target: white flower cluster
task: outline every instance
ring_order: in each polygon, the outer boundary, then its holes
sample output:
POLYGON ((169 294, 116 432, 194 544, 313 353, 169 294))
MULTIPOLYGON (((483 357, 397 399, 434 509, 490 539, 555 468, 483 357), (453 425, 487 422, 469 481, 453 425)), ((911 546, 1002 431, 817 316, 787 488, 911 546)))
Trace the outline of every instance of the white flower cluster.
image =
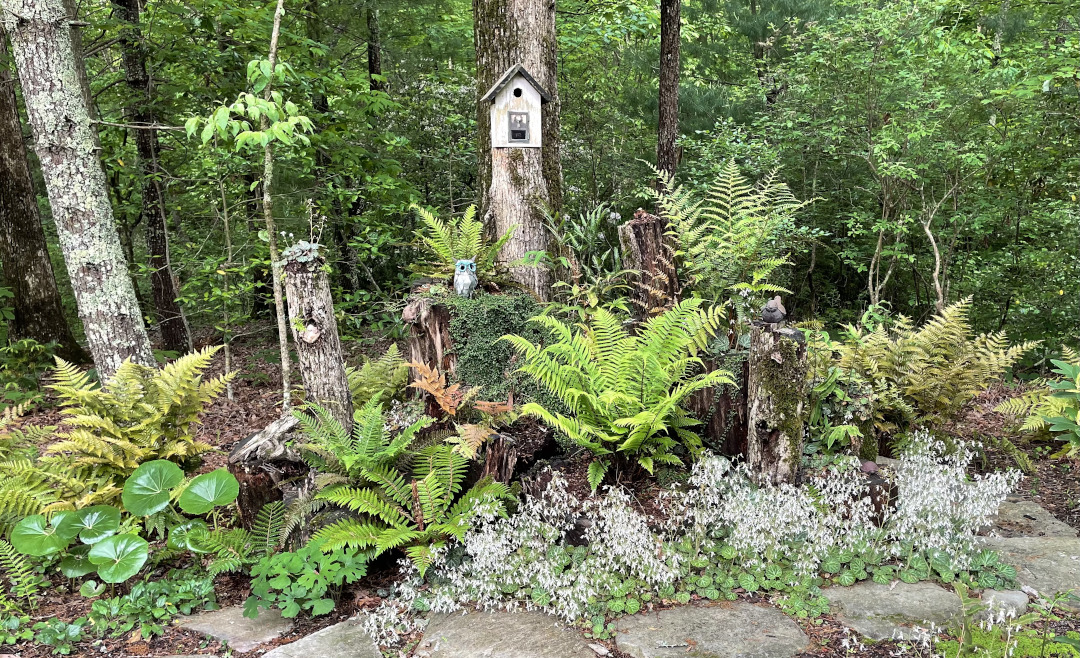
POLYGON ((894 543, 894 553, 906 544, 917 550, 940 549, 954 556, 959 568, 966 568, 974 548, 974 535, 982 527, 987 525, 1004 499, 1018 484, 1022 474, 1015 470, 977 475, 968 478, 966 473, 974 454, 968 446, 961 444, 949 455, 944 444, 923 430, 914 435, 908 451, 893 474, 893 482, 897 489, 895 506, 887 518, 886 527, 894 543))
MULTIPOLYGON (((742 555, 750 567, 782 559, 791 561, 795 570, 803 574, 816 573, 820 563, 830 552, 848 550, 858 545, 873 543, 880 535, 873 522, 873 505, 855 459, 838 461, 825 474, 812 477, 802 486, 785 485, 760 487, 755 485, 745 464, 734 467, 723 457, 708 456, 696 464, 687 490, 675 495, 675 509, 681 513, 685 526, 676 526, 676 533, 688 526, 690 536, 698 543, 709 537, 722 537, 742 555)), ((683 537, 671 536, 674 542, 683 537)))

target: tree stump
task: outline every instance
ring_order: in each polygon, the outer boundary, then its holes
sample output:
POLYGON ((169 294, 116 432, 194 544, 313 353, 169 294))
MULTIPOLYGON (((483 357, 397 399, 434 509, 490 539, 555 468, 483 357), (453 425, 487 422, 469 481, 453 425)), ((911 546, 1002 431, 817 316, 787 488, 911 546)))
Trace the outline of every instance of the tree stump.
MULTIPOLYGON (((409 362, 426 364, 448 376, 455 371, 456 357, 453 353, 453 342, 450 331, 451 317, 449 307, 436 303, 430 298, 422 296, 416 296, 408 303, 402 313, 402 321, 410 327, 410 331, 407 345, 409 362)), ((418 375, 415 368, 411 368, 410 378, 415 381, 418 375)))
POLYGON ((238 518, 243 527, 250 529, 260 509, 269 502, 294 498, 298 495, 296 491, 286 492, 291 486, 294 490, 308 467, 289 445, 289 439, 300 423, 293 415, 285 415, 263 429, 250 435, 235 446, 228 457, 228 470, 237 478, 240 490, 237 498, 238 518))
POLYGON ((284 251, 285 289, 288 303, 289 319, 297 352, 300 370, 308 401, 315 403, 327 410, 348 431, 352 425, 353 408, 327 274, 324 269, 325 259, 318 254, 318 246, 302 242, 284 251))
POLYGON ((725 386, 698 391, 689 398, 687 405, 690 412, 703 422, 701 434, 706 446, 712 450, 728 456, 745 456, 747 452, 747 432, 748 414, 747 395, 749 371, 746 352, 738 352, 720 360, 704 359, 706 371, 725 369, 732 373, 738 386, 725 386))
POLYGON ((751 332, 751 342, 749 358, 747 463, 761 484, 795 483, 802 452, 805 399, 805 382, 808 368, 806 343, 802 332, 792 329, 777 329, 776 325, 754 323, 751 332))
POLYGON ((681 291, 677 273, 674 266, 673 251, 665 236, 666 223, 659 217, 638 209, 631 220, 619 226, 618 230, 623 257, 623 267, 639 273, 630 277, 632 287, 630 298, 639 311, 635 315, 646 319, 674 302, 681 291))

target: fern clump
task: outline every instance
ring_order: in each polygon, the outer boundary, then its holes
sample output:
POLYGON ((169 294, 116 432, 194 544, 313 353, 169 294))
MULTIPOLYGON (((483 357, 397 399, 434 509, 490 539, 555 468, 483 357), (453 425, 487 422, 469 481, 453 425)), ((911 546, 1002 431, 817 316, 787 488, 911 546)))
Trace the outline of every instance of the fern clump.
POLYGON ((774 172, 755 185, 741 175, 734 161, 730 159, 703 199, 677 183, 671 175, 657 171, 662 186, 657 196, 660 214, 668 223, 669 231, 677 246, 675 254, 689 278, 688 287, 715 303, 728 302, 744 321, 748 314, 757 309, 760 299, 789 291, 770 282, 779 268, 787 263, 785 240, 795 233, 794 216, 807 203, 798 201, 774 172))
MULTIPOLYGON (((1075 403, 1071 398, 1055 394, 1057 390, 1050 385, 1063 380, 1053 379, 1042 378, 1031 382, 1031 388, 1022 394, 1005 401, 995 407, 994 411, 1022 420, 1019 430, 1026 432, 1036 432, 1044 430, 1049 426, 1047 419, 1066 415, 1075 403)), ((1065 365, 1080 367, 1080 352, 1065 346, 1061 361, 1065 365)))
POLYGON ((476 205, 469 206, 461 217, 452 218, 448 221, 441 220, 431 212, 414 204, 413 208, 417 211, 423 224, 422 230, 416 233, 425 251, 426 260, 414 269, 418 274, 441 278, 453 277, 456 260, 475 260, 478 276, 482 279, 491 277, 495 272, 499 252, 513 234, 513 228, 493 242, 489 242, 484 238, 483 222, 476 217, 476 205))
POLYGON ((693 457, 703 448, 700 437, 688 428, 698 424, 680 405, 696 391, 733 382, 729 373, 719 370, 706 373, 699 355, 723 321, 718 308, 703 309, 704 299, 683 300, 670 310, 649 320, 637 335, 629 335, 617 316, 601 308, 576 328, 550 316, 538 316, 532 320, 552 332, 552 342, 543 348, 519 336, 505 336, 523 359, 521 370, 532 377, 564 404, 569 413, 557 412, 534 402, 523 406, 522 413, 536 416, 594 455, 589 471, 590 486, 596 490, 614 458, 625 459, 651 473, 657 465, 675 465, 683 463, 674 450, 680 445, 693 457))
POLYGON ((421 431, 434 421, 426 416, 394 436, 387 430, 381 403, 372 399, 355 413, 351 434, 324 410, 315 407, 313 416, 297 416, 308 441, 300 446, 306 462, 317 471, 315 497, 296 502, 283 531, 288 534, 301 520, 301 516, 329 504, 355 512, 358 517, 339 521, 318 530, 313 537, 327 552, 347 547, 372 551, 373 557, 392 549, 402 549, 421 571, 426 570, 450 538, 462 538, 477 505, 484 505, 498 514, 505 514, 505 501, 511 496, 508 486, 486 479, 463 491, 469 461, 450 445, 437 443, 418 450, 411 450, 421 431))
POLYGON ((396 344, 392 344, 379 359, 366 359, 360 368, 346 367, 346 374, 355 409, 362 407, 370 400, 386 403, 400 395, 405 389, 408 382, 409 368, 406 361, 401 355, 396 344))
MULTIPOLYGON (((881 323, 871 328, 848 326, 843 340, 827 345, 832 359, 817 359, 818 367, 831 365, 872 385, 874 392, 875 424, 880 431, 889 432, 905 429, 909 425, 931 425, 949 420, 969 401, 996 381, 1026 352, 1036 344, 1029 342, 1010 347, 1004 332, 974 335, 968 316, 971 303, 970 298, 949 306, 922 326, 916 328, 910 319, 901 315, 891 324, 881 323)), ((822 380, 828 373, 819 371, 816 376, 822 380)))
POLYGON ((195 429, 203 412, 223 391, 232 373, 205 380, 203 375, 219 347, 202 349, 180 358, 159 370, 130 362, 123 363, 105 387, 91 381, 86 373, 58 358, 54 384, 50 386, 58 398, 65 420, 57 435, 61 441, 49 447, 47 452, 52 455, 67 455, 75 468, 90 467, 106 475, 117 486, 143 462, 164 458, 192 468, 201 454, 213 450, 212 446, 195 438, 195 429))

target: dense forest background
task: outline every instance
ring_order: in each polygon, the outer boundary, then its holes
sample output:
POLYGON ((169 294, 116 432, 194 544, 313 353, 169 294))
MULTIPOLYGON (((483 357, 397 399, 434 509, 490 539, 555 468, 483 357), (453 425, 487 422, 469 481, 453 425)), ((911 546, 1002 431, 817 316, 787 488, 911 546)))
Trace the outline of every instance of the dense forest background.
MULTIPOLYGON (((972 318, 979 331, 1006 329, 1012 339, 1042 339, 1038 360, 1077 340, 1080 323, 1080 15, 1072 2, 982 1, 687 0, 682 3, 682 53, 677 178, 704 192, 730 158, 752 180, 776 173, 806 205, 782 239, 792 256, 776 280, 795 294, 785 301, 794 318, 852 322, 878 301, 920 320, 950 301, 974 295, 972 318)), ((447 217, 477 201, 476 84, 472 6, 465 0, 313 0, 286 6, 276 57, 289 68, 274 87, 315 125, 309 143, 285 135, 275 153, 274 211, 286 245, 303 238, 329 246, 340 326, 346 337, 395 332, 415 253, 416 202, 447 217)), ((266 58, 275 3, 151 0, 141 7, 140 30, 151 92, 144 97, 125 83, 124 48, 131 43, 125 3, 88 0, 78 7, 83 49, 111 200, 144 315, 154 318, 144 226, 144 178, 130 124, 151 115, 159 139, 157 180, 164 195, 174 274, 180 282, 180 300, 192 326, 244 333, 251 317, 272 316, 267 239, 261 208, 262 151, 208 133, 205 143, 182 128, 192 116, 207 117, 253 87, 247 62, 266 58)), ((617 248, 615 226, 649 203, 655 176, 660 9, 652 2, 633 0, 564 0, 557 6, 558 84, 565 202, 554 232, 585 236, 602 258, 605 246, 617 248)), ((66 272, 50 221, 46 223, 57 279, 67 291, 66 272)), ((77 325, 74 300, 68 291, 65 310, 77 325)), ((38 185, 41 211, 49 217, 43 185, 38 185)))

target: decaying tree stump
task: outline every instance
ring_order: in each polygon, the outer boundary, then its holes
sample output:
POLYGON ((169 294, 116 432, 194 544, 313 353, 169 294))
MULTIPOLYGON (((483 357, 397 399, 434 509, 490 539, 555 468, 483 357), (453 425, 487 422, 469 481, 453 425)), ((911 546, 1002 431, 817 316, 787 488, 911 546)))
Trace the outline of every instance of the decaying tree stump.
POLYGON ((802 453, 805 399, 804 386, 808 368, 806 343, 802 332, 792 329, 777 329, 775 325, 754 324, 751 331, 751 342, 749 358, 747 463, 760 482, 776 484, 795 481, 802 453))
POLYGON ((668 306, 675 301, 681 291, 677 272, 674 267, 673 251, 667 239, 665 222, 659 217, 638 209, 631 220, 619 226, 618 230, 623 257, 623 267, 640 273, 629 277, 632 287, 631 300, 638 311, 634 314, 644 318, 650 317, 658 310, 668 306))
POLYGON ((290 323, 298 357, 299 366, 308 401, 317 404, 325 409, 348 430, 352 425, 353 408, 336 321, 328 278, 324 269, 325 259, 318 254, 318 246, 302 242, 283 253, 286 292, 290 323))
POLYGON ((293 415, 286 415, 273 422, 261 431, 253 433, 235 445, 228 458, 228 469, 238 480, 240 489, 237 501, 239 519, 242 526, 250 529, 260 509, 269 502, 295 497, 286 495, 289 488, 297 488, 296 484, 307 470, 307 466, 289 445, 289 439, 300 423, 293 415))
POLYGON ((745 352, 739 352, 724 360, 704 359, 706 371, 724 369, 731 372, 738 385, 706 389, 697 392, 688 399, 687 407, 690 412, 704 423, 700 432, 705 443, 710 449, 728 456, 744 456, 747 452, 747 394, 749 370, 745 352))
MULTIPOLYGON (((428 297, 418 296, 411 299, 402 312, 402 321, 411 327, 408 342, 408 361, 415 363, 422 363, 437 369, 448 376, 455 371, 456 357, 453 353, 453 341, 450 334, 450 311, 446 306, 435 303, 428 297)), ((417 376, 416 368, 412 368, 410 378, 415 380, 417 376)))

